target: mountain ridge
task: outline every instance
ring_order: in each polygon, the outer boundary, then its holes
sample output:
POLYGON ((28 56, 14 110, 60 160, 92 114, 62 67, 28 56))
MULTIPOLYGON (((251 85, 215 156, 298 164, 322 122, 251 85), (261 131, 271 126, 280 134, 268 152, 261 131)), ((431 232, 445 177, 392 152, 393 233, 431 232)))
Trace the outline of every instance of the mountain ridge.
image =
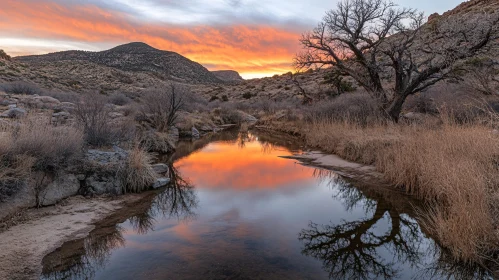
POLYGON ((75 50, 64 51, 41 55, 19 56, 12 59, 15 61, 35 65, 40 63, 66 61, 86 61, 128 72, 148 72, 153 73, 163 80, 170 80, 178 82, 195 83, 224 83, 222 81, 202 65, 183 56, 175 52, 160 50, 141 42, 134 42, 126 44, 120 45, 110 49, 98 52, 75 50))

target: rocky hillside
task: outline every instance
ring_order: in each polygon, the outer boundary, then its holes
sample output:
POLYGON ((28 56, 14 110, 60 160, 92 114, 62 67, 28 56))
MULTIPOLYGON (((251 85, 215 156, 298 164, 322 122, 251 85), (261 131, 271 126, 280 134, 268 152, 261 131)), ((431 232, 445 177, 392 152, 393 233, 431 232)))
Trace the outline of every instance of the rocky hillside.
POLYGON ((57 63, 66 61, 77 62, 72 64, 77 65, 82 61, 113 68, 128 72, 145 72, 153 74, 162 80, 172 80, 177 82, 192 83, 221 83, 222 81, 200 64, 190 60, 174 52, 158 50, 144 43, 136 42, 119 46, 109 50, 100 52, 76 51, 67 51, 54 53, 43 55, 16 57, 15 61, 21 62, 33 67, 41 66, 46 67, 48 63, 57 63))
POLYGON ((221 70, 219 71, 212 71, 213 74, 218 78, 223 81, 230 82, 240 82, 244 81, 244 80, 237 71, 229 70, 221 70))

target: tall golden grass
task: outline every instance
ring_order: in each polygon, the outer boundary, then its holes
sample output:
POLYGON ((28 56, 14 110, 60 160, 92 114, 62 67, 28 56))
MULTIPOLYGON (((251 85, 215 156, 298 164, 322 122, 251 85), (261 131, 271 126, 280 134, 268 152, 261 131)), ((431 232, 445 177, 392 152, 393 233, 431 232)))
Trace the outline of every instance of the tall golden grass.
POLYGON ((151 164, 152 160, 151 156, 143 150, 137 147, 136 147, 130 151, 126 162, 123 168, 119 171, 120 177, 122 181, 124 193, 137 193, 142 192, 150 188, 154 182, 157 176, 151 164))
POLYGON ((499 238, 497 230, 499 207, 499 136, 489 125, 479 124, 459 124, 449 121, 433 121, 428 124, 411 125, 407 124, 375 124, 365 127, 359 126, 352 122, 341 122, 322 120, 313 122, 303 132, 308 144, 350 160, 374 165, 389 181, 426 202, 428 206, 425 222, 426 228, 432 232, 443 246, 450 249, 454 256, 462 260, 474 260, 499 247, 499 238))

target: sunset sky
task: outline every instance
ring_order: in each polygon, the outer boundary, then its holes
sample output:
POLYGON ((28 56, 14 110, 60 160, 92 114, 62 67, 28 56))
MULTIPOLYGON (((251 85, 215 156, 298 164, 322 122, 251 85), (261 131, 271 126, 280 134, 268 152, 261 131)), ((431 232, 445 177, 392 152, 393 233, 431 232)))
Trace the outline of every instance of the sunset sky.
MULTIPOLYGON (((238 71, 246 78, 267 76, 292 70, 291 63, 294 56, 300 49, 298 42, 300 34, 314 27, 326 11, 334 7, 337 0, 267 0, 263 1, 247 0, 111 0, 104 1, 89 0, 2 0, 0 6, 0 48, 12 56, 31 54, 42 54, 50 52, 74 49, 96 51, 108 49, 120 44, 136 41, 144 42, 159 49, 175 51, 203 65, 211 70, 232 69, 238 71)), ((394 0, 400 6, 418 8, 428 15, 434 12, 442 13, 460 4, 464 0, 421 0, 417 1, 403 0, 394 0)))

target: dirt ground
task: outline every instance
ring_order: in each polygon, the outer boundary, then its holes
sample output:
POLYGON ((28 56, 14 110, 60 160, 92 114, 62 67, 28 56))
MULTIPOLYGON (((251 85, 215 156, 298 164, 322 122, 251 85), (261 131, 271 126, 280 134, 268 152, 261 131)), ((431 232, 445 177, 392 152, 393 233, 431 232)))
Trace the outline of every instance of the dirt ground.
POLYGON ((101 197, 89 199, 80 196, 69 198, 59 205, 45 208, 27 210, 24 214, 21 222, 0 233, 0 279, 38 279, 42 269, 42 260, 44 256, 61 246, 64 242, 85 237, 94 227, 94 223, 129 204, 139 200, 144 194, 137 195, 126 195, 114 198, 101 197))

